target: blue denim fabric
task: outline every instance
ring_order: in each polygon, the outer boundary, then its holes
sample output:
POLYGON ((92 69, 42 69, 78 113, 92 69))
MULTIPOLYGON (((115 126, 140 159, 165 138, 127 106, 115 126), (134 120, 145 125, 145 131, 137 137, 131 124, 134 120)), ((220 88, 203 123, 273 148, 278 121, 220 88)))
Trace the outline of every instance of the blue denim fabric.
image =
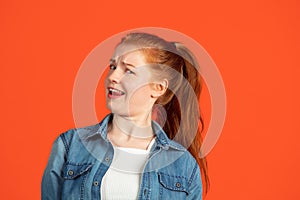
MULTIPOLYGON (((103 121, 96 125, 77 129, 72 129, 60 135, 54 142, 49 160, 42 179, 42 200, 87 200, 91 199, 96 200, 101 200, 100 189, 102 178, 111 164, 114 153, 112 145, 107 138, 107 125, 112 115, 112 113, 103 119, 103 121)), ((156 136, 155 141, 150 151, 150 156, 145 166, 141 179, 140 187, 138 195, 138 200, 174 200, 193 199, 202 200, 202 185, 200 171, 199 167, 192 155, 183 147, 179 144, 169 139, 159 125, 153 121, 152 126, 156 136)))

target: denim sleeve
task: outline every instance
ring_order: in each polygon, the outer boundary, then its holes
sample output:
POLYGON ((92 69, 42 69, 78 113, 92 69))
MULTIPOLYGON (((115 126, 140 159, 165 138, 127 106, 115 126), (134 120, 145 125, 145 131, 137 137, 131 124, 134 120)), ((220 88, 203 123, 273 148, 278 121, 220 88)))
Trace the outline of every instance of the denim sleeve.
POLYGON ((42 195, 42 200, 57 200, 61 199, 61 190, 63 181, 62 170, 65 162, 66 154, 66 150, 62 140, 59 136, 55 141, 52 147, 51 153, 49 158, 48 163, 44 172, 42 180, 42 190, 41 197, 42 195))
POLYGON ((202 182, 201 178, 200 169, 197 163, 198 162, 196 162, 192 173, 189 182, 189 191, 188 200, 202 200, 202 182))

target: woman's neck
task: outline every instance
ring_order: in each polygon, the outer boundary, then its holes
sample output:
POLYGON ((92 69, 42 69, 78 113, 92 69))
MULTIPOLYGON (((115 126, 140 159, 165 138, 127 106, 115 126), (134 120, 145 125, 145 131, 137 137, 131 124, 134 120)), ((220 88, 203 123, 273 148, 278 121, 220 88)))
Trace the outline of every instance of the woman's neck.
POLYGON ((122 133, 128 136, 138 138, 149 138, 153 137, 153 132, 151 124, 151 115, 146 116, 143 118, 139 117, 139 120, 133 117, 123 116, 119 116, 121 115, 114 114, 113 117, 112 130, 114 130, 122 133))
POLYGON ((135 120, 131 117, 126 117, 115 114, 114 113, 110 131, 108 132, 108 136, 109 140, 113 143, 113 145, 121 147, 127 147, 143 149, 147 149, 148 146, 151 140, 153 139, 154 135, 153 130, 151 124, 151 117, 146 117, 147 120, 139 121, 135 120))

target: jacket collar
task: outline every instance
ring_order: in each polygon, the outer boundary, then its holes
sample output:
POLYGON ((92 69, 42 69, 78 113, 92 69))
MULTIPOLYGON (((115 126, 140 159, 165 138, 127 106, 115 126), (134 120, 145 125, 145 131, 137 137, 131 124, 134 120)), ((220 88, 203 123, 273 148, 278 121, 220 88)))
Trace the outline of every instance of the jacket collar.
MULTIPOLYGON (((152 121, 152 126, 155 136, 156 134, 156 138, 155 140, 157 144, 156 145, 163 148, 167 150, 170 147, 174 149, 181 150, 181 151, 186 150, 184 147, 177 143, 169 139, 165 132, 164 131, 158 123, 153 120, 152 121)), ((94 126, 96 126, 94 130, 96 129, 98 131, 91 131, 89 134, 88 138, 92 138, 95 136, 100 135, 106 142, 110 142, 109 141, 107 137, 107 130, 109 121, 112 120, 113 114, 111 113, 104 117, 104 119, 98 124, 94 126)))

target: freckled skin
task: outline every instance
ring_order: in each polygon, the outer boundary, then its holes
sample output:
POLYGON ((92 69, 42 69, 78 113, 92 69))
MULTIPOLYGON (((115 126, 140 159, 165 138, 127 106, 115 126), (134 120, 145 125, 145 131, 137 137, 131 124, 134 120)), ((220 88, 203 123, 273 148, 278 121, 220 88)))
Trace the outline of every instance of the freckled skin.
POLYGON ((144 55, 137 51, 131 52, 121 56, 118 56, 118 50, 115 51, 114 58, 115 62, 111 64, 110 70, 106 78, 105 83, 105 88, 112 87, 125 93, 122 95, 110 95, 107 89, 106 102, 107 108, 111 110, 115 114, 123 115, 141 119, 145 118, 144 114, 149 114, 156 99, 152 98, 151 95, 153 93, 153 89, 150 87, 149 83, 151 76, 151 72, 148 65, 144 60, 144 55))

